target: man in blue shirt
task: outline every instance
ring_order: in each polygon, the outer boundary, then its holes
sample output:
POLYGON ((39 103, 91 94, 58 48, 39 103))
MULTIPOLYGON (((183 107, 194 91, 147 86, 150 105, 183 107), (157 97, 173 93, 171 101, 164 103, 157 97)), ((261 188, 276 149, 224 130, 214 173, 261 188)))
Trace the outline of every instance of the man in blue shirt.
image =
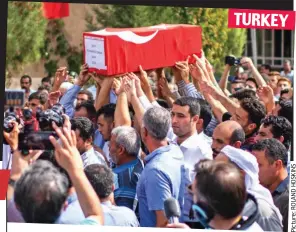
POLYGON ((273 139, 265 139, 258 142, 254 146, 252 152, 255 156, 259 165, 259 176, 260 184, 267 188, 271 192, 273 199, 274 203, 279 209, 283 217, 283 224, 284 228, 283 231, 288 231, 288 219, 289 197, 289 179, 288 172, 286 167, 288 158, 287 155, 287 151, 282 143, 277 139, 271 138, 273 139))
POLYGON ((137 194, 139 202, 140 221, 141 227, 165 227, 167 224, 167 219, 164 212, 164 201, 169 198, 172 197, 178 200, 181 207, 183 206, 183 200, 185 183, 183 182, 184 170, 184 160, 182 152, 178 146, 171 144, 169 145, 166 138, 171 125, 171 117, 169 111, 160 107, 153 107, 146 111, 143 117, 143 124, 141 130, 142 139, 146 146, 150 154, 146 156, 145 161, 146 165, 141 175, 137 188, 137 194))
POLYGON ((136 193, 137 184, 144 167, 143 162, 139 159, 139 155, 141 144, 141 140, 139 135, 133 127, 127 126, 120 126, 113 129, 111 138, 110 143, 110 156, 112 161, 117 166, 112 170, 115 175, 115 188, 114 195, 116 205, 121 206, 125 206, 134 211, 139 219, 138 208, 138 202, 137 198, 136 193))
POLYGON ((81 90, 83 86, 87 83, 90 78, 90 76, 88 71, 88 67, 85 63, 83 66, 78 79, 76 81, 73 87, 68 90, 61 99, 60 103, 65 107, 66 113, 70 118, 74 118, 75 109, 74 104, 75 100, 77 101, 76 105, 78 105, 85 101, 92 101, 93 103, 93 97, 92 93, 86 90, 81 90))
POLYGON ((134 212, 130 209, 126 207, 122 206, 118 206, 114 205, 114 184, 113 179, 114 177, 111 169, 103 165, 94 164, 89 166, 85 169, 85 173, 88 179, 98 196, 100 200, 104 216, 104 225, 109 226, 119 226, 138 227, 139 223, 134 212))

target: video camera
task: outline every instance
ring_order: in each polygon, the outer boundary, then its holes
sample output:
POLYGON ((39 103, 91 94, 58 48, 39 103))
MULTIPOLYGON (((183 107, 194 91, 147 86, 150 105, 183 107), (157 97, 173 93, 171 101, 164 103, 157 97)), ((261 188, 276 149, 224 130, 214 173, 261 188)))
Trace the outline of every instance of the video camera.
MULTIPOLYGON (((35 118, 30 109, 23 109, 21 114, 19 116, 15 113, 12 107, 9 112, 6 113, 4 120, 4 131, 9 133, 13 130, 13 126, 11 122, 15 121, 22 125, 21 131, 19 135, 19 150, 22 151, 22 154, 25 155, 29 154, 28 150, 53 150, 54 148, 49 139, 50 136, 53 136, 57 138, 57 136, 52 126, 52 123, 55 122, 58 127, 62 127, 64 123, 63 115, 65 111, 64 107, 60 104, 55 104, 52 108, 45 111, 38 110, 35 118)), ((4 138, 4 143, 7 144, 7 143, 4 138)))
POLYGON ((39 123, 40 130, 43 131, 53 131, 52 124, 53 122, 59 127, 63 126, 64 122, 64 119, 62 115, 66 112, 65 111, 64 107, 60 104, 59 103, 55 105, 52 108, 42 112, 38 113, 37 114, 37 119, 39 123))
POLYGON ((241 65, 241 58, 237 58, 234 56, 226 56, 225 59, 225 64, 227 64, 231 66, 236 66, 241 65))

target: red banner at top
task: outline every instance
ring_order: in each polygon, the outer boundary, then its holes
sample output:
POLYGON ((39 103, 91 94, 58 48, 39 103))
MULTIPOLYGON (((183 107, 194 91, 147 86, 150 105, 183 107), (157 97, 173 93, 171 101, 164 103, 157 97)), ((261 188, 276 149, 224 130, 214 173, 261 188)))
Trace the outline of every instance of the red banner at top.
POLYGON ((290 30, 295 30, 295 11, 286 11, 264 10, 256 10, 234 9, 229 9, 228 18, 228 28, 240 28, 263 29, 267 29, 290 30))

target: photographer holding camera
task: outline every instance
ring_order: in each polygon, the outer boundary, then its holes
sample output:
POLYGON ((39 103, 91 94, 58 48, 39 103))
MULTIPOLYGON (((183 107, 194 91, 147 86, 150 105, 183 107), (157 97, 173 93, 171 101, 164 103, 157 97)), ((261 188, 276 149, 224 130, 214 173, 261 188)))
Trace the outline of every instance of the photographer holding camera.
POLYGON ((237 75, 233 78, 230 78, 231 80, 232 88, 232 93, 230 93, 227 89, 227 84, 229 80, 229 75, 231 70, 231 67, 235 66, 237 69, 238 75, 241 71, 238 70, 244 70, 243 67, 247 68, 249 73, 251 73, 256 86, 260 86, 262 87, 267 85, 266 81, 264 79, 253 63, 251 59, 247 57, 237 58, 233 56, 226 56, 225 59, 225 66, 224 71, 220 80, 219 85, 223 92, 228 96, 229 96, 240 89, 245 88, 245 84, 246 80, 243 80, 237 75))
POLYGON ((85 175, 83 169, 83 164, 76 146, 76 138, 75 133, 69 129, 69 122, 65 123, 63 131, 53 124, 53 128, 59 138, 59 143, 54 137, 50 137, 50 142, 55 151, 55 158, 60 168, 67 171, 67 175, 48 161, 36 161, 41 154, 41 151, 30 151, 28 156, 24 156, 18 148, 18 137, 19 131, 17 122, 12 122, 13 126, 13 130, 9 133, 5 132, 4 136, 9 143, 13 151, 13 157, 11 174, 9 183, 7 200, 9 201, 9 205, 15 204, 16 209, 22 214, 18 216, 26 222, 33 223, 61 223, 60 220, 65 212, 70 211, 72 216, 78 212, 73 209, 73 193, 77 192, 76 198, 80 203, 75 205, 76 210, 82 210, 84 216, 78 221, 71 220, 67 223, 75 223, 91 225, 99 225, 103 224, 103 215, 100 201, 85 175))

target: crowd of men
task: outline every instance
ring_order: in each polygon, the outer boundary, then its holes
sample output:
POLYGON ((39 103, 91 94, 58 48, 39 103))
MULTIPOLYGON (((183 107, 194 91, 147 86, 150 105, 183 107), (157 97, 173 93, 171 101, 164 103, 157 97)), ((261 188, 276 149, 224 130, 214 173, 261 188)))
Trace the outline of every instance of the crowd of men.
POLYGON ((37 114, 58 105, 63 107, 63 126, 50 122, 58 137, 49 137, 54 150, 31 150, 25 155, 19 148, 19 135, 23 125, 15 121, 11 122, 12 132, 4 132, 5 140, 3 162, 11 171, 8 193, 8 222, 104 225, 109 226, 191 228, 204 228, 258 231, 287 231, 288 225, 289 181, 289 162, 292 156, 293 90, 293 75, 289 61, 285 62, 284 72, 280 73, 272 70, 269 65, 264 65, 258 70, 250 58, 242 57, 234 77, 229 78, 231 66, 227 64, 219 83, 215 78, 212 66, 202 54, 201 58, 194 56, 195 62, 191 64, 186 61, 176 62, 171 74, 162 69, 144 71, 140 65, 138 73, 128 73, 120 77, 102 77, 88 71, 88 65, 83 65, 80 74, 71 82, 66 68, 58 69, 54 78, 44 78, 37 91, 31 91, 32 78, 24 75, 20 80, 21 88, 25 89, 27 101, 25 108, 31 110, 33 118, 38 118, 37 114), (171 197, 175 198, 181 210, 180 223, 170 224, 164 210, 164 202, 171 197), (91 79, 95 84, 89 88, 85 87, 91 79))

